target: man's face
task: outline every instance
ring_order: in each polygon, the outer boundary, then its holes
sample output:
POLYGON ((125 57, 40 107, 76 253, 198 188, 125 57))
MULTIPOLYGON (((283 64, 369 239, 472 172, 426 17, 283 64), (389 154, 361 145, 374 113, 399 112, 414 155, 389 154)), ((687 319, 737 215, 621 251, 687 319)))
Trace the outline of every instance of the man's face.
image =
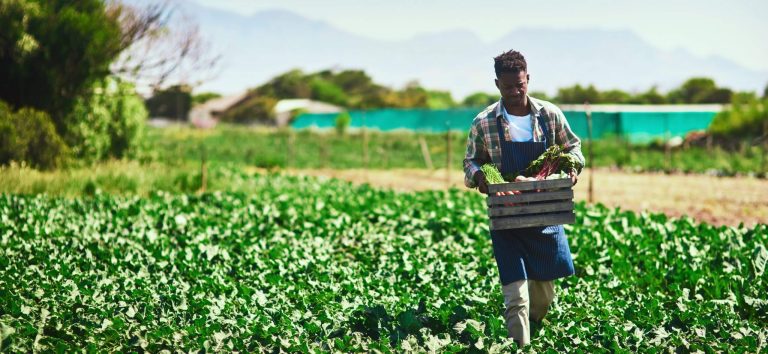
POLYGON ((529 77, 526 71, 521 71, 517 73, 510 73, 508 72, 499 74, 495 81, 495 83, 505 103, 513 105, 523 105, 527 93, 529 77))

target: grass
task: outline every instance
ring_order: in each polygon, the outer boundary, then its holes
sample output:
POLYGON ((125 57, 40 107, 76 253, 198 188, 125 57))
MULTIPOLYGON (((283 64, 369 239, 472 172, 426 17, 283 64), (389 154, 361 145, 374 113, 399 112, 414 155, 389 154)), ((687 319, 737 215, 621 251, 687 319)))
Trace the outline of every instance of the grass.
MULTIPOLYGON (((201 188, 201 161, 204 156, 210 176, 208 190, 237 191, 237 180, 230 177, 230 172, 250 168, 277 169, 288 168, 311 169, 422 169, 426 167, 420 139, 424 140, 435 169, 444 169, 448 159, 447 135, 406 132, 354 132, 339 136, 333 131, 322 132, 305 130, 296 131, 223 125, 211 130, 202 130, 181 126, 165 128, 150 128, 138 155, 132 160, 107 161, 91 166, 76 166, 49 172, 43 172, 15 164, 0 168, 0 192, 26 194, 44 193, 67 196, 90 195, 99 191, 111 194, 130 194, 147 195, 156 190, 183 193, 195 192, 201 188), (363 148, 366 139, 368 143, 367 160, 363 148)), ((742 151, 730 152, 717 148, 710 150, 696 147, 671 151, 669 160, 663 148, 656 145, 629 145, 617 139, 595 141, 593 154, 595 167, 614 167, 638 172, 647 171, 659 171, 714 174, 721 175, 748 174, 764 176, 764 153, 760 147, 744 147, 742 151)), ((466 142, 466 133, 452 132, 450 136, 451 168, 461 172, 466 142)), ((587 155, 587 143, 582 150, 587 155)))
MULTIPOLYGON (((424 138, 434 168, 445 168, 448 157, 448 142, 445 134, 429 134, 404 131, 384 133, 370 130, 365 136, 359 131, 341 136, 329 131, 255 129, 251 128, 224 125, 209 131, 200 131, 181 126, 162 129, 149 129, 145 150, 153 151, 146 158, 151 161, 173 164, 183 161, 199 161, 204 154, 211 164, 237 164, 267 168, 283 167, 306 168, 333 168, 338 169, 361 168, 383 169, 396 168, 427 168, 419 139, 424 138), (363 145, 368 140, 368 156, 366 161, 363 145)), ((672 149, 668 157, 663 147, 658 144, 631 145, 619 139, 614 138, 596 141, 593 145, 594 167, 614 167, 638 172, 653 171, 696 173, 712 173, 720 175, 751 174, 764 174, 766 169, 765 152, 760 146, 743 147, 740 151, 728 151, 718 148, 708 149, 700 147, 678 148, 672 149)), ((467 133, 454 131, 450 135, 450 168, 462 170, 462 162, 466 147, 467 133)), ((588 144, 584 142, 583 153, 588 156, 588 144)))

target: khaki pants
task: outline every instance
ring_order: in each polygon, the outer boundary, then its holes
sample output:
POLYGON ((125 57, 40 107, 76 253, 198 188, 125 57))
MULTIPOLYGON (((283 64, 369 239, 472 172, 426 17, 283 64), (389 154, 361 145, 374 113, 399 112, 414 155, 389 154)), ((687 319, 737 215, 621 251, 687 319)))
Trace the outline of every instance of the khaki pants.
POLYGON ((521 280, 502 286, 505 308, 504 315, 506 322, 509 337, 513 338, 517 342, 520 347, 530 343, 530 326, 529 321, 540 322, 545 316, 554 298, 554 281, 521 280))

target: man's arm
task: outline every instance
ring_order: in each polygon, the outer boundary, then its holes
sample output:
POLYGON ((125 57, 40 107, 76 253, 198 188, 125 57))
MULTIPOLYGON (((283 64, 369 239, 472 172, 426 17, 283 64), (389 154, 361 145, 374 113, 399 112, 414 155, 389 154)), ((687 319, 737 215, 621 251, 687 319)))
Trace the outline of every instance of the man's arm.
POLYGON ((482 177, 481 183, 485 181, 485 179, 480 168, 483 164, 490 162, 490 158, 485 144, 484 133, 480 125, 480 121, 477 117, 472 124, 467 142, 467 147, 464 161, 463 161, 465 176, 465 185, 469 188, 473 188, 478 187, 478 179, 482 177), (478 176, 475 175, 479 172, 478 176))
POLYGON ((571 129, 564 114, 556 105, 553 110, 555 130, 555 135, 556 143, 565 147, 567 153, 574 157, 577 162, 577 169, 574 174, 580 174, 585 164, 585 159, 581 151, 581 142, 580 140, 571 129))

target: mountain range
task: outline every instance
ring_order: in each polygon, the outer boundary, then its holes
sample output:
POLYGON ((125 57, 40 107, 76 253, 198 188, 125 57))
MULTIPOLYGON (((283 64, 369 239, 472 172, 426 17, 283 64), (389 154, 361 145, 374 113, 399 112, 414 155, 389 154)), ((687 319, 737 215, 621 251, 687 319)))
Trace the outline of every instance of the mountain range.
POLYGON ((369 38, 342 30, 322 21, 310 19, 285 10, 270 10, 247 15, 202 6, 189 0, 181 4, 184 15, 198 22, 203 35, 221 56, 216 75, 196 90, 235 93, 261 84, 280 73, 296 68, 309 72, 326 69, 364 69, 376 82, 398 88, 413 80, 430 89, 450 90, 456 100, 476 91, 493 92, 493 57, 509 49, 521 51, 527 59, 531 77, 530 90, 555 93, 557 88, 578 84, 593 84, 600 89, 618 89, 637 92, 657 86, 662 92, 678 86, 686 79, 696 76, 712 77, 719 85, 738 90, 762 91, 768 81, 768 73, 749 69, 723 57, 699 57, 681 49, 669 51, 658 49, 629 30, 531 28, 514 30, 492 42, 486 42, 468 30, 456 30, 417 35, 408 40, 390 41, 369 38))

